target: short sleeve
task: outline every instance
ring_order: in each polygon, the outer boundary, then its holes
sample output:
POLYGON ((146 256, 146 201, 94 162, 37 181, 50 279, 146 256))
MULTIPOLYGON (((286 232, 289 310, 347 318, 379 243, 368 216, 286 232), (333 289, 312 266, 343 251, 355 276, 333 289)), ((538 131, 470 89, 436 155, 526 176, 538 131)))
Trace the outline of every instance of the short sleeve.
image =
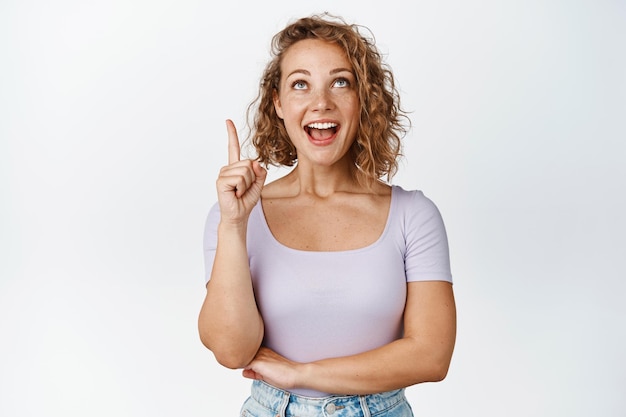
POLYGON ((203 241, 204 258, 205 280, 207 284, 210 278, 215 256, 217 245, 217 231, 220 218, 219 203, 215 203, 211 208, 207 216, 205 223, 203 241))
POLYGON ((441 214, 435 204, 420 191, 413 191, 405 209, 404 235, 406 244, 405 263, 407 282, 420 281, 445 281, 452 282, 447 234, 441 214))

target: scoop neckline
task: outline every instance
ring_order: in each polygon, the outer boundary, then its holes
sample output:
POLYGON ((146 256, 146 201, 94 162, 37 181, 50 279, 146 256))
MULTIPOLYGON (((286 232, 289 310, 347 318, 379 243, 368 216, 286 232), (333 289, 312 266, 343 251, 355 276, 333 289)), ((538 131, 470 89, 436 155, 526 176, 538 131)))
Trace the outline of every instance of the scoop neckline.
POLYGON ((347 254, 370 250, 378 246, 385 237, 387 235, 396 205, 397 193, 397 185, 391 185, 391 195, 387 217, 383 230, 376 240, 365 246, 358 248, 333 251, 324 251, 297 249, 288 246, 278 240, 274 235, 267 222, 261 198, 257 203, 258 209, 258 215, 264 231, 268 236, 273 245, 285 250, 296 253, 309 254, 347 254))

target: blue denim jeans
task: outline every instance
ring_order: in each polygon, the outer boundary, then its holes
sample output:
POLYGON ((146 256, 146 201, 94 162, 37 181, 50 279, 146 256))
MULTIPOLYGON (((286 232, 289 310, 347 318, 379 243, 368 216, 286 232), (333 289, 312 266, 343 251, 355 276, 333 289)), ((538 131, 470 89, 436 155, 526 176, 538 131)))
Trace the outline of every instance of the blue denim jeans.
POLYGON ((253 381, 251 395, 245 402, 241 410, 241 417, 414 417, 411 408, 405 397, 403 389, 371 395, 331 396, 320 398, 312 398, 296 395, 276 388, 261 381, 253 381))

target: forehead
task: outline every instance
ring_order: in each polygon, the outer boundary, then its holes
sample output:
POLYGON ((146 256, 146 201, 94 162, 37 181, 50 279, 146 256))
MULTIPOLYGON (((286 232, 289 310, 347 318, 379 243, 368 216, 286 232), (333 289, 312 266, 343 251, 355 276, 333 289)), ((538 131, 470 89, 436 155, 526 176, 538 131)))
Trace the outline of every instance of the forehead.
POLYGON ((281 63, 281 67, 283 74, 289 73, 290 70, 299 69, 313 70, 317 69, 321 70, 328 69, 344 68, 353 69, 343 48, 336 44, 329 42, 316 39, 306 39, 297 42, 286 50, 281 63))

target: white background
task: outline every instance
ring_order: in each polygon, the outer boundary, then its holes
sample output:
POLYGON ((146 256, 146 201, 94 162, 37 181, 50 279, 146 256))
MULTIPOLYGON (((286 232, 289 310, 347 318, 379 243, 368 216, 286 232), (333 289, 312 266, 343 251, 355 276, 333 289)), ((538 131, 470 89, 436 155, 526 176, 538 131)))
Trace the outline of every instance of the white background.
POLYGON ((236 416, 250 382, 218 365, 197 337, 196 319, 204 294, 202 231, 206 213, 215 200, 214 179, 226 157, 226 117, 243 127, 245 108, 255 94, 271 36, 293 18, 327 10, 370 28, 392 67, 415 126, 406 139, 405 158, 394 183, 422 190, 439 205, 448 229, 459 316, 458 342, 448 378, 444 382, 411 387, 406 391, 418 416, 624 416, 626 412, 625 238, 626 188, 626 2, 615 0, 547 1, 321 1, 225 2, 156 0, 71 1, 3 0, 0 7, 0 416, 236 416))

